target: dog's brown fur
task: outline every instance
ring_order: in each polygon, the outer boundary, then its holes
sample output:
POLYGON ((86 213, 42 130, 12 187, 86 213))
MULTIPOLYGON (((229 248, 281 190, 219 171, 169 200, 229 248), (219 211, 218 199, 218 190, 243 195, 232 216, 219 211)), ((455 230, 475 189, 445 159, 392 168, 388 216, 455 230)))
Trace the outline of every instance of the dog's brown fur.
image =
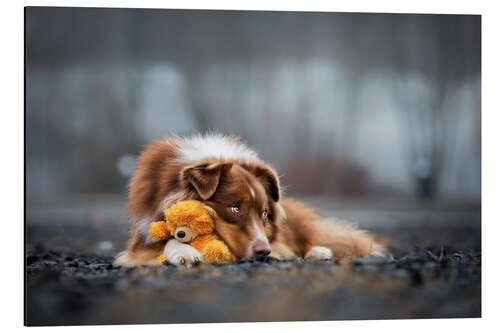
MULTIPOLYGON (((362 256, 381 253, 382 248, 371 235, 346 224, 325 220, 303 204, 292 199, 282 199, 278 177, 273 169, 255 156, 248 158, 227 158, 223 156, 209 156, 194 160, 185 160, 182 155, 183 146, 196 144, 186 139, 176 137, 155 141, 146 147, 138 159, 137 166, 129 185, 129 200, 127 207, 129 218, 134 222, 126 251, 120 253, 115 262, 116 265, 132 266, 152 263, 162 251, 166 242, 152 242, 147 235, 147 227, 149 222, 163 219, 162 210, 179 200, 193 199, 200 200, 215 210, 219 217, 215 224, 217 232, 239 259, 255 255, 257 245, 265 248, 270 246, 270 255, 278 258, 297 257, 304 257, 315 247, 321 246, 331 250, 335 258, 362 256), (233 207, 238 207, 239 211, 235 213, 233 207)), ((245 146, 238 138, 225 138, 235 144, 245 146)))

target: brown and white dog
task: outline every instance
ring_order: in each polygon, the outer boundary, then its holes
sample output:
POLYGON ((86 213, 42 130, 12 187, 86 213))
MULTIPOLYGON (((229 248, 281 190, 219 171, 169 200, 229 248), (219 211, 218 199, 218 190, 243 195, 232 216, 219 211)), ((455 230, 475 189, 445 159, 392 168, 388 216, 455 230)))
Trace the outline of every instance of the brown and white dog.
POLYGON ((326 259, 373 255, 382 255, 384 248, 376 242, 373 236, 350 225, 322 218, 309 208, 295 200, 282 198, 278 176, 274 170, 262 160, 238 138, 216 134, 207 134, 189 138, 173 137, 155 141, 148 145, 139 157, 136 168, 129 185, 129 201, 127 207, 129 217, 133 223, 127 248, 116 257, 115 265, 131 266, 152 264, 155 258, 163 251, 172 262, 189 265, 203 259, 199 252, 191 246, 172 239, 167 242, 154 242, 149 235, 149 223, 163 219, 162 210, 179 200, 193 199, 200 200, 215 210, 219 218, 215 223, 216 231, 238 258, 269 255, 278 258, 303 257, 307 259, 326 259))

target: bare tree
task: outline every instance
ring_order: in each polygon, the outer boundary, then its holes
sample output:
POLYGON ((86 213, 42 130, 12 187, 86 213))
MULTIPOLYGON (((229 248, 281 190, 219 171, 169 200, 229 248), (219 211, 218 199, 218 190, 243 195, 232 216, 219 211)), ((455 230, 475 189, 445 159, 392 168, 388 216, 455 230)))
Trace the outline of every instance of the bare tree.
MULTIPOLYGON (((472 46, 480 36, 467 34, 468 26, 464 22, 465 17, 455 16, 436 17, 426 16, 417 16, 406 19, 408 23, 404 41, 400 40, 400 47, 393 48, 396 62, 399 68, 399 74, 395 73, 394 87, 395 99, 399 106, 404 133, 409 171, 415 182, 417 195, 421 197, 432 197, 439 191, 443 165, 450 156, 446 153, 453 148, 457 134, 457 115, 455 110, 449 107, 449 102, 460 85, 467 77, 478 70, 477 49, 472 46), (423 48, 427 53, 421 52, 423 48)), ((479 24, 478 20, 472 19, 471 24, 479 24)))

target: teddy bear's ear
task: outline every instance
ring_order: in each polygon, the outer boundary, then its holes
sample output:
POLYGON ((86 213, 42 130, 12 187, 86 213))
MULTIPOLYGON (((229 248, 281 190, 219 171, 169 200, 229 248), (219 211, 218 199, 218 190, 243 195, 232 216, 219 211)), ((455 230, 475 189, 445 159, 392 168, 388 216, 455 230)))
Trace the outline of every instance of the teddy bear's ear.
POLYGON ((185 167, 181 173, 181 180, 186 188, 195 189, 202 200, 208 200, 215 193, 222 175, 230 170, 232 163, 228 162, 216 163, 203 163, 185 167))
POLYGON ((215 210, 211 207, 207 205, 204 205, 204 207, 208 213, 212 218, 214 220, 216 220, 218 216, 215 210))

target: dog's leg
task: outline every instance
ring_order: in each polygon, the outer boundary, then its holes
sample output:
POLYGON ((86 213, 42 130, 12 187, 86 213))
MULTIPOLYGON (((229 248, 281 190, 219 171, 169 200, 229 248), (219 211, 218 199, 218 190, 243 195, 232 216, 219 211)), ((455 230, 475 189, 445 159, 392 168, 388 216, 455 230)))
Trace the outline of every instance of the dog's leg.
POLYGON ((128 243, 126 250, 118 254, 113 264, 115 266, 119 266, 130 267, 142 265, 152 265, 157 257, 164 251, 165 241, 160 242, 156 242, 151 244, 146 244, 141 236, 136 232, 131 238, 128 243))
POLYGON ((332 250, 326 247, 320 246, 314 246, 309 249, 306 253, 304 257, 305 259, 310 260, 323 260, 330 259, 333 257, 332 250))
POLYGON ((137 255, 131 254, 131 252, 127 250, 119 253, 116 257, 112 265, 116 267, 120 266, 127 267, 132 267, 142 265, 151 265, 154 263, 154 259, 149 258, 149 256, 145 256, 141 254, 137 255))
POLYGON ((185 265, 189 267, 197 264, 201 262, 203 258, 199 251, 190 245, 179 242, 174 239, 170 239, 167 243, 164 250, 164 253, 170 262, 180 265, 185 265))
POLYGON ((276 243, 276 242, 271 244, 271 252, 268 256, 273 257, 279 259, 288 259, 296 257, 296 256, 292 250, 287 246, 281 243, 276 243))

